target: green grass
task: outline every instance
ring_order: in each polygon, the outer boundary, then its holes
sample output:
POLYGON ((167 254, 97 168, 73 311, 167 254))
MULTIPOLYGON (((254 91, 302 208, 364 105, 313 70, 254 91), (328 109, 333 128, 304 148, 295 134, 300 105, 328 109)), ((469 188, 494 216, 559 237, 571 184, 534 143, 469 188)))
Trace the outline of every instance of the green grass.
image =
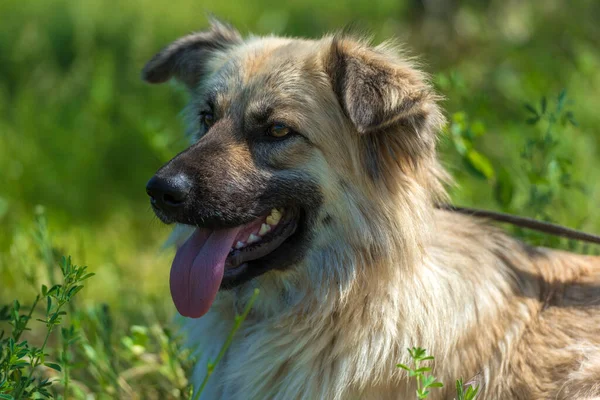
MULTIPOLYGON (((206 11, 228 19, 242 31, 316 37, 351 23, 372 32, 376 41, 395 36, 422 59, 444 101, 450 123, 440 142, 441 159, 458 181, 451 194, 456 204, 491 208, 545 219, 600 233, 600 173, 598 117, 600 85, 600 57, 596 22, 600 16, 600 3, 594 0, 537 2, 463 1, 456 7, 423 8, 424 2, 404 1, 353 2, 305 0, 284 3, 267 0, 249 2, 132 0, 123 1, 5 0, 0 3, 3 27, 0 37, 0 305, 24 298, 22 306, 30 306, 39 289, 25 279, 26 274, 47 285, 58 279, 50 265, 65 253, 97 274, 76 297, 77 321, 88 330, 77 343, 87 353, 73 355, 75 360, 96 358, 86 376, 77 376, 71 386, 73 393, 104 393, 102 399, 137 392, 144 398, 179 397, 187 388, 179 354, 170 344, 168 326, 174 315, 166 283, 173 250, 159 250, 169 231, 153 217, 143 188, 156 169, 186 145, 179 113, 186 100, 185 92, 173 85, 150 87, 139 80, 139 70, 158 49, 183 34, 206 26, 206 11), (46 208, 49 248, 41 247, 34 220, 38 204, 46 208), (560 110, 556 111, 563 88, 567 92, 560 110)), ((590 251, 567 241, 514 230, 533 243, 590 251)), ((61 345, 62 332, 57 331, 49 339, 50 348, 70 353, 61 345)), ((31 343, 43 341, 42 333, 29 332, 31 343)))
POLYGON ((25 282, 37 293, 30 303, 23 303, 18 299, 0 308, 0 323, 9 329, 0 329, 0 399, 15 400, 34 398, 88 398, 94 394, 102 398, 108 396, 124 396, 128 398, 188 398, 195 392, 194 399, 198 399, 214 370, 225 354, 250 311, 260 292, 257 288, 241 315, 235 317, 235 323, 216 359, 209 362, 205 379, 195 391, 188 381, 194 359, 189 350, 181 346, 181 338, 172 334, 170 328, 162 325, 148 307, 145 314, 144 325, 118 325, 108 306, 102 303, 99 307, 83 308, 75 300, 75 296, 84 289, 84 281, 95 275, 86 268, 74 265, 69 257, 62 256, 60 260, 56 260, 56 251, 49 237, 46 218, 42 209, 38 208, 33 238, 47 269, 47 277, 52 285, 40 284, 36 271, 25 272, 23 276, 25 282), (60 335, 52 335, 60 326, 60 335))

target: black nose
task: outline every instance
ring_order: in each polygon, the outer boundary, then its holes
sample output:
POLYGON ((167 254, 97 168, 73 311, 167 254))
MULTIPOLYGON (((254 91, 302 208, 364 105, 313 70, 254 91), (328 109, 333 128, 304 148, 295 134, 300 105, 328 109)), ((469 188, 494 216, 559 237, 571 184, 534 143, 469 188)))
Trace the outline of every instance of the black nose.
POLYGON ((189 194, 191 187, 191 182, 184 174, 179 174, 174 176, 165 177, 157 175, 151 178, 146 187, 146 193, 150 196, 152 204, 164 211, 172 210, 183 206, 189 194))

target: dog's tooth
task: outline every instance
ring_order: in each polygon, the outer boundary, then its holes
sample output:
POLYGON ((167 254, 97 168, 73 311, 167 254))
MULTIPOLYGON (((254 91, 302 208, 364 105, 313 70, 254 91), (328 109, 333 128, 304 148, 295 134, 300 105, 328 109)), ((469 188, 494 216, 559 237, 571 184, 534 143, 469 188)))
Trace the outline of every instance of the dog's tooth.
POLYGON ((276 225, 280 220, 282 215, 281 212, 276 209, 272 209, 271 213, 267 218, 266 222, 270 225, 276 225))
POLYGON ((260 230, 258 233, 259 236, 263 236, 268 233, 271 229, 270 225, 263 223, 261 226, 260 230))
POLYGON ((250 235, 247 240, 247 243, 250 244, 257 242, 260 240, 260 237, 253 234, 250 234, 250 235))
POLYGON ((236 249, 240 249, 244 247, 245 245, 245 243, 240 241, 238 241, 235 246, 236 249))

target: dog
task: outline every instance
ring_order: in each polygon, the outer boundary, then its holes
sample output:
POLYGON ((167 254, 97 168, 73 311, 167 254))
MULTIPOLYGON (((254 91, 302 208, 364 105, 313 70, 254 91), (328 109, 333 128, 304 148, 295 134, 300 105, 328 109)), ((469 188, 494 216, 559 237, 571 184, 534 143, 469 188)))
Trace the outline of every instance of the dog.
POLYGON ((207 363, 213 362, 257 287, 261 293, 201 395, 207 399, 415 399, 416 382, 397 363, 412 364, 406 349, 418 345, 435 357, 432 373, 446 386, 430 390, 429 399, 454 399, 456 380, 476 377, 482 399, 600 399, 600 258, 528 246, 481 219, 436 208, 447 199, 445 188, 451 180, 436 156, 436 140, 445 120, 437 96, 424 73, 390 44, 376 46, 344 32, 313 40, 268 36, 243 38, 232 26, 213 20, 209 29, 180 38, 155 55, 144 67, 141 77, 150 84, 176 79, 188 88, 192 98, 186 110, 192 144, 160 169, 146 185, 155 214, 165 223, 176 223, 178 248, 170 273, 170 288, 177 311, 189 319, 184 330, 199 356, 192 380, 197 389, 207 372, 207 363))

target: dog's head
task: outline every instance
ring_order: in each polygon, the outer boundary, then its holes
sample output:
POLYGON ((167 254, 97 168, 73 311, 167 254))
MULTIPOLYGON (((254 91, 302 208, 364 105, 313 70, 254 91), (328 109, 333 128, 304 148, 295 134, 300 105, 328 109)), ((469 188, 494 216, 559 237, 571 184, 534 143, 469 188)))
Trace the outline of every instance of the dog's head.
POLYGON ((282 274, 303 267, 304 261, 318 249, 346 245, 368 249, 375 240, 371 224, 378 224, 379 213, 395 214, 393 199, 398 199, 409 209, 430 202, 441 190, 437 177, 440 171, 435 160, 435 133, 443 121, 434 96, 421 73, 383 47, 374 48, 344 35, 328 36, 320 40, 304 40, 272 37, 243 39, 232 27, 214 21, 209 30, 184 37, 169 45, 148 62, 143 71, 143 78, 149 83, 162 83, 173 77, 188 87, 192 98, 187 110, 192 122, 192 145, 163 166, 148 183, 147 188, 154 211, 163 222, 190 225, 196 228, 193 234, 178 250, 171 272, 171 293, 181 315, 199 317, 208 310, 219 289, 236 287, 264 274, 282 274))

